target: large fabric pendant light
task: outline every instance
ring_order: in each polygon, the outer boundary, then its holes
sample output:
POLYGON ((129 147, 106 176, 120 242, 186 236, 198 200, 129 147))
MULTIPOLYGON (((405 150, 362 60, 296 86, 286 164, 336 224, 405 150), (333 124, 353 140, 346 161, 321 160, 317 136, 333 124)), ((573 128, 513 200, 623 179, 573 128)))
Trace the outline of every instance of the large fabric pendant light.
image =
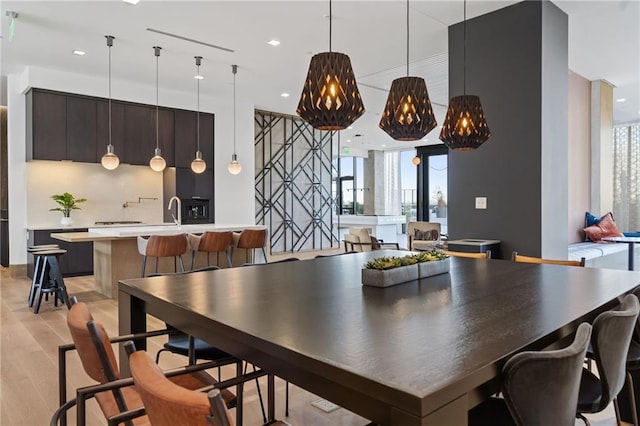
POLYGON ((475 149, 489 139, 491 135, 482 107, 481 102, 479 97, 474 95, 467 95, 466 90, 466 0, 464 0, 463 40, 463 95, 451 98, 442 129, 439 138, 451 149, 459 151, 466 151, 475 149))
POLYGON ((160 51, 162 48, 158 46, 153 46, 154 54, 156 58, 156 146, 154 155, 151 159, 149 163, 151 169, 157 172, 160 172, 164 170, 166 166, 166 162, 162 156, 161 151, 159 147, 159 112, 158 114, 159 106, 158 97, 159 87, 158 80, 159 82, 158 73, 158 59, 160 55, 160 51))
POLYGON ((407 76, 393 80, 387 100, 386 106, 379 124, 379 127, 395 140, 402 141, 413 141, 420 140, 430 132, 437 124, 429 97, 425 80, 420 77, 409 77, 409 0, 407 0, 407 76))
POLYGON ((199 174, 203 173, 206 169, 206 162, 202 159, 202 155, 199 144, 200 140, 200 82, 201 78, 200 73, 200 69, 202 58, 201 56, 196 56, 195 59, 196 60, 197 74, 196 78, 197 84, 197 147, 195 159, 191 162, 191 169, 194 173, 199 174))
POLYGON ((105 153, 101 159, 101 163, 104 168, 108 170, 115 170, 119 165, 120 161, 114 150, 112 143, 112 108, 111 104, 112 100, 111 87, 111 50, 114 38, 113 36, 108 35, 104 37, 107 39, 107 43, 109 54, 108 58, 109 68, 108 72, 109 92, 108 112, 109 128, 109 143, 107 146, 107 153, 105 153))
POLYGON ((232 159, 228 166, 228 170, 230 174, 236 175, 240 173, 242 169, 241 164, 237 161, 236 146, 236 83, 237 65, 232 65, 233 81, 233 149, 232 159))
POLYGON ((345 54, 331 51, 332 15, 332 4, 329 0, 329 52, 319 53, 312 57, 298 106, 296 111, 300 117, 316 129, 332 131, 342 130, 354 123, 365 111, 361 97, 351 65, 350 58, 345 54))

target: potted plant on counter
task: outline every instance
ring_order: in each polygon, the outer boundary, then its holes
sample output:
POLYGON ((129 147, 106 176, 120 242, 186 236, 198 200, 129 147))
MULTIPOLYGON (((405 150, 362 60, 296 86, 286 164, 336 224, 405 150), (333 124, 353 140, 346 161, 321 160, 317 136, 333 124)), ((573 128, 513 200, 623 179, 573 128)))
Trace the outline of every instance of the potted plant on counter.
POLYGON ((69 226, 73 224, 70 214, 72 210, 78 210, 81 208, 76 205, 78 204, 87 201, 85 198, 76 198, 71 194, 67 192, 62 193, 64 194, 60 194, 52 195, 51 198, 60 206, 55 208, 50 209, 50 211, 59 211, 63 213, 63 217, 61 219, 61 226, 69 226))

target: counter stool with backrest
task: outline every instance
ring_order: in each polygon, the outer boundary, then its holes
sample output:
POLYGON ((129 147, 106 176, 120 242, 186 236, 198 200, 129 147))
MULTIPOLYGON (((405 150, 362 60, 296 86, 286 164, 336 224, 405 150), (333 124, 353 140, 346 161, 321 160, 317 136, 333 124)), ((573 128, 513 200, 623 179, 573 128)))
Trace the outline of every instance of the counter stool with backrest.
POLYGON ((191 264, 191 269, 193 269, 196 252, 203 252, 207 253, 207 266, 210 266, 210 254, 214 252, 217 256, 217 266, 220 266, 220 258, 219 256, 221 252, 225 253, 227 261, 228 267, 232 267, 231 249, 233 242, 233 233, 230 231, 208 231, 204 233, 197 239, 192 239, 193 242, 191 264))
POLYGON ((147 257, 155 257, 155 272, 158 273, 158 263, 160 257, 174 257, 174 271, 177 272, 177 266, 176 261, 179 259, 181 269, 184 273, 184 264, 182 256, 187 250, 187 238, 186 234, 178 234, 176 235, 151 235, 147 240, 139 236, 137 240, 139 253, 143 256, 141 272, 141 277, 145 277, 146 263, 147 257))
POLYGON ((51 249, 33 252, 36 262, 40 264, 37 278, 34 270, 34 280, 36 280, 33 293, 30 296, 30 304, 35 302, 33 310, 36 315, 39 311, 43 297, 48 298, 49 294, 54 295, 54 306, 57 306, 58 300, 62 301, 69 309, 71 306, 70 301, 61 271, 60 266, 59 258, 67 253, 65 249, 51 249))
MULTIPOLYGON (((28 298, 29 307, 32 307, 35 299, 36 292, 39 287, 39 276, 41 272, 41 268, 44 264, 45 257, 37 256, 34 255, 34 268, 33 272, 32 281, 28 298)), ((33 254, 36 252, 41 251, 55 249, 59 249, 59 244, 47 244, 45 245, 35 245, 27 247, 27 252, 33 254)))
POLYGON ((249 263, 249 250, 252 250, 252 257, 251 261, 255 264, 255 249, 261 249, 262 251, 265 263, 267 263, 267 258, 265 249, 267 234, 267 229, 244 229, 239 235, 236 245, 237 248, 241 248, 246 250, 246 262, 249 263))

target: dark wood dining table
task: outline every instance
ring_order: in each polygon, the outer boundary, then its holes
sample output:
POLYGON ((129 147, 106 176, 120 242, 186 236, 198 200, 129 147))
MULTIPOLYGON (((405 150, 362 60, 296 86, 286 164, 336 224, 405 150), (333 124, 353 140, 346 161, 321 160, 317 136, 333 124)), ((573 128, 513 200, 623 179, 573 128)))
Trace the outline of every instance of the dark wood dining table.
MULTIPOLYGON (((540 350, 570 336, 581 322, 593 320, 600 312, 615 307, 619 296, 631 291, 640 283, 640 273, 614 270, 518 263, 508 261, 452 258, 450 273, 385 288, 361 286, 361 268, 367 260, 375 257, 407 254, 393 249, 372 252, 171 276, 126 280, 119 282, 119 325, 121 334, 145 331, 147 313, 322 397, 380 425, 467 425, 467 410, 498 389, 501 367, 510 356, 524 350, 540 350)), ((121 351, 121 366, 126 373, 126 358, 121 351)))

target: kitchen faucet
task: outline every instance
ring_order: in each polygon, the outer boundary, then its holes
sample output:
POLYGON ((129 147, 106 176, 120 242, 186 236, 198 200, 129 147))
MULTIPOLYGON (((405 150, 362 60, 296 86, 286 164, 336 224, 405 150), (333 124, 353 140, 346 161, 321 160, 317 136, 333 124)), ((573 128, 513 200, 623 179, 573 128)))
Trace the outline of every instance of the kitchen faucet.
POLYGON ((181 200, 176 196, 172 196, 169 202, 168 209, 169 210, 171 210, 174 199, 175 200, 177 204, 177 218, 172 214, 174 221, 177 226, 181 226, 181 200))

